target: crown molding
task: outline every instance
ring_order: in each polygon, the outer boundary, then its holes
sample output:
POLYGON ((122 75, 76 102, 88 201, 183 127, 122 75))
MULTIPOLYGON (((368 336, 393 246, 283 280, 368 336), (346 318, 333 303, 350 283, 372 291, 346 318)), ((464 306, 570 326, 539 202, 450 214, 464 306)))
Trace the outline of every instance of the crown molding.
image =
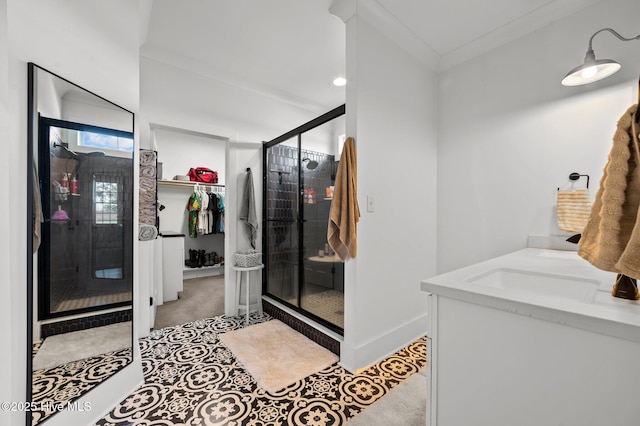
POLYGON ((346 23, 356 16, 360 17, 382 33, 413 57, 432 70, 437 70, 440 59, 440 55, 436 52, 405 25, 383 7, 376 0, 335 0, 329 9, 330 13, 336 16, 346 23))
POLYGON ((146 58, 176 68, 205 77, 242 90, 253 92, 262 96, 276 100, 310 112, 316 114, 320 114, 326 112, 330 107, 291 93, 286 91, 245 79, 241 79, 233 74, 225 73, 220 70, 212 69, 210 64, 206 64, 194 59, 167 50, 147 43, 140 50, 140 57, 146 58))
POLYGON ((149 27, 153 5, 152 0, 139 0, 139 19, 140 23, 139 32, 139 47, 141 47, 147 42, 148 36, 149 27))
POLYGON ((443 55, 438 66, 438 71, 445 71, 500 47, 541 29, 574 13, 593 5, 601 0, 593 0, 586 2, 582 0, 564 0, 562 1, 552 1, 520 18, 492 31, 457 49, 443 55))

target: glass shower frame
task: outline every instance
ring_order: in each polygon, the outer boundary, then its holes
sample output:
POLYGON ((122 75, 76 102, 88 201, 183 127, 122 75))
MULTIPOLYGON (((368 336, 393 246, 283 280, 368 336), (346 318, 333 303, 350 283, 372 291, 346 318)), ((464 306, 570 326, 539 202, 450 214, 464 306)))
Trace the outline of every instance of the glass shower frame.
POLYGON ((263 271, 263 293, 320 324, 343 335, 343 302, 340 302, 340 320, 327 318, 317 308, 318 303, 309 302, 310 287, 316 286, 319 292, 323 284, 336 294, 343 293, 344 279, 344 267, 342 262, 324 262, 330 259, 325 246, 328 221, 331 202, 325 193, 325 187, 334 184, 338 155, 312 151, 305 147, 304 135, 310 133, 324 125, 345 115, 345 106, 343 105, 305 124, 263 144, 263 256, 265 267, 263 271), (320 190, 311 191, 311 181, 320 190), (317 163, 313 169, 309 167, 309 162, 317 163), (274 179, 278 185, 273 185, 274 179))
POLYGON ((117 157, 102 154, 91 161, 87 153, 81 153, 82 160, 71 158, 60 160, 53 154, 53 150, 65 150, 60 146, 51 148, 52 130, 65 131, 76 135, 80 132, 92 132, 99 135, 133 139, 134 133, 39 116, 38 161, 40 172, 40 190, 43 196, 42 211, 44 219, 41 232, 43 241, 38 250, 38 320, 45 320, 127 306, 131 305, 133 294, 133 240, 127 237, 133 234, 133 152, 129 156, 117 157), (100 215, 97 211, 96 184, 106 181, 117 186, 115 205, 118 210, 110 215, 100 215), (82 168, 83 173, 76 190, 59 193, 52 189, 59 176, 55 176, 54 161, 75 164, 62 166, 70 175, 77 176, 82 168), (55 206, 68 212, 71 217, 64 220, 55 219, 55 206), (101 223, 100 216, 110 217, 107 222, 101 223), (100 161, 100 167, 88 165, 100 161), (78 298, 87 302, 73 301, 78 298))

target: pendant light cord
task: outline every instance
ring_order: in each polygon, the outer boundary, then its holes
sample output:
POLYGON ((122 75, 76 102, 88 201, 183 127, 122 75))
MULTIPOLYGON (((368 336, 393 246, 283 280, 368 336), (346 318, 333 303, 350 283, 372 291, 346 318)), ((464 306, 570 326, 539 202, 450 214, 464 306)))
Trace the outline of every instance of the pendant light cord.
POLYGON ((589 41, 589 51, 592 51, 592 43, 595 36, 600 33, 604 31, 607 31, 611 33, 616 36, 616 37, 622 41, 625 41, 640 40, 640 35, 630 38, 626 38, 622 36, 617 32, 614 30, 610 28, 605 28, 598 31, 592 35, 589 41))

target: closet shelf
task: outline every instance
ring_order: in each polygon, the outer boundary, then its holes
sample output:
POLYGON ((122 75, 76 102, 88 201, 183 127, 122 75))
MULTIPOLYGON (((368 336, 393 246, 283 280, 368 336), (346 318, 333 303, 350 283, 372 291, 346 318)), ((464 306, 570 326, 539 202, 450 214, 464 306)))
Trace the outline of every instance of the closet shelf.
POLYGON ((207 270, 224 269, 224 265, 216 264, 217 265, 209 266, 205 266, 198 268, 197 267, 195 268, 185 266, 183 267, 183 271, 190 271, 207 270))
POLYGON ((216 187, 223 188, 226 186, 223 184, 212 184, 200 182, 189 181, 167 180, 157 180, 157 184, 163 186, 176 186, 193 188, 197 184, 204 187, 216 187))

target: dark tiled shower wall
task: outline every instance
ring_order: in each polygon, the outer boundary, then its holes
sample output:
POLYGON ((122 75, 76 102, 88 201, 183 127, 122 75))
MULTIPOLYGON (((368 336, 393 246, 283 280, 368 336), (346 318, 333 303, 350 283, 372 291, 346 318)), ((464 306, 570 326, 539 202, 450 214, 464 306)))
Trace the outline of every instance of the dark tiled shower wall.
MULTIPOLYGON (((74 169, 78 179, 78 196, 61 196, 52 190, 45 192, 51 214, 58 209, 65 210, 71 219, 62 223, 51 222, 48 235, 44 236, 43 241, 49 241, 49 245, 43 244, 40 251, 41 266, 38 279, 42 318, 52 318, 52 314, 89 308, 94 305, 73 304, 73 308, 63 303, 72 300, 81 301, 89 297, 106 297, 131 292, 133 281, 133 238, 128 237, 134 233, 133 220, 133 167, 130 159, 106 156, 102 157, 83 157, 74 169), (97 224, 94 203, 94 181, 117 184, 118 224, 97 224), (96 274, 99 270, 121 269, 122 279, 99 279, 96 274)), ((63 173, 73 169, 67 163, 75 161, 51 157, 51 179, 60 179, 63 173)), ((102 302, 101 308, 108 306, 108 302, 102 302)))
POLYGON ((45 324, 41 325, 41 338, 43 339, 53 335, 93 328, 117 323, 131 321, 133 318, 132 309, 95 315, 45 324))
MULTIPOLYGON (((269 148, 267 155, 268 168, 266 189, 268 198, 266 216, 267 220, 266 229, 268 245, 267 256, 270 290, 283 299, 297 298, 297 292, 294 288, 298 284, 297 260, 298 234, 296 222, 297 203, 299 191, 298 184, 298 151, 296 147, 281 144, 269 148)), ((304 188, 313 188, 316 193, 316 205, 305 204, 305 219, 310 219, 319 214, 318 210, 323 208, 328 209, 331 203, 322 202, 325 197, 325 188, 333 184, 335 177, 335 157, 329 154, 302 149, 300 156, 318 162, 318 166, 313 170, 307 169, 305 165, 302 166, 303 173, 302 177, 304 188)), ((326 220, 319 224, 311 220, 305 222, 305 240, 307 256, 324 248, 326 240, 326 230, 326 220)), ((327 209, 324 216, 328 219, 329 214, 327 209)))
POLYGON ((263 308, 264 312, 286 324, 290 327, 312 340, 333 353, 340 356, 340 342, 326 335, 313 327, 275 306, 267 301, 263 300, 263 308))
MULTIPOLYGON (((281 144, 271 147, 267 155, 267 160, 269 167, 267 178, 267 197, 269 201, 266 214, 268 219, 288 221, 295 220, 296 203, 298 192, 298 171, 297 166, 298 148, 281 144)), ((307 169, 304 162, 302 167, 303 173, 302 177, 304 188, 313 188, 316 192, 316 196, 319 200, 325 197, 325 188, 333 184, 336 170, 335 159, 333 155, 303 149, 300 156, 315 161, 319 164, 314 170, 307 169)))

